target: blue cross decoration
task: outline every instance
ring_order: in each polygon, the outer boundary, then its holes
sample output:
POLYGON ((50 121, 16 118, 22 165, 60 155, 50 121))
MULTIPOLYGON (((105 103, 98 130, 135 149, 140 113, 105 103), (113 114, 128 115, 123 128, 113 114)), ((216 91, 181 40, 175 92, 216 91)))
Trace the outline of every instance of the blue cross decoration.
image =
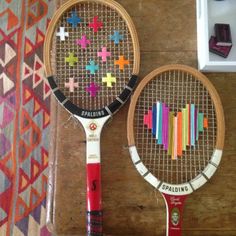
POLYGON ((110 40, 113 40, 115 44, 119 44, 120 40, 123 40, 123 35, 121 35, 118 31, 114 31, 114 34, 112 35, 110 35, 110 40))
POLYGON ((67 19, 67 22, 73 25, 72 26, 74 29, 77 25, 77 24, 81 22, 81 18, 78 17, 76 12, 74 11, 72 11, 71 16, 71 17, 67 19))
POLYGON ((99 68, 99 66, 95 64, 96 63, 92 60, 90 60, 90 65, 86 65, 86 70, 89 70, 91 74, 95 74, 96 70, 100 69, 99 68))

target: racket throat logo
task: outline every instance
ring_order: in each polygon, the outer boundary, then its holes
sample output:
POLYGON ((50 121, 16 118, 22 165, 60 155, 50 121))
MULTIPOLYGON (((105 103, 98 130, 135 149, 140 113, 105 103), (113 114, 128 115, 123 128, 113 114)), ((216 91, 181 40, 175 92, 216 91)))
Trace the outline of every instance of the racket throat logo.
POLYGON ((174 207, 171 211, 171 222, 173 226, 178 226, 179 225, 180 217, 180 210, 176 207, 174 207))
POLYGON ((161 187, 161 190, 164 192, 179 193, 188 193, 189 191, 189 187, 187 185, 181 186, 173 186, 165 184, 164 183, 161 187))
POLYGON ((97 124, 93 122, 91 124, 90 122, 89 128, 91 131, 95 131, 97 128, 97 124))
POLYGON ((95 111, 87 111, 83 110, 82 112, 81 110, 81 116, 86 118, 90 118, 101 117, 105 115, 104 111, 103 110, 95 111))

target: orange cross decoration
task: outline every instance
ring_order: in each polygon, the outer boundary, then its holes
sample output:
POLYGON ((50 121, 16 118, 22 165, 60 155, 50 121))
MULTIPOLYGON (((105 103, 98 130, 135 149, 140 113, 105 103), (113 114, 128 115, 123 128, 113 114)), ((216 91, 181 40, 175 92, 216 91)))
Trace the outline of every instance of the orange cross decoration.
POLYGON ((122 70, 124 69, 124 65, 128 65, 129 64, 129 60, 125 60, 124 57, 125 56, 119 56, 119 60, 115 60, 115 65, 119 65, 119 69, 122 70))

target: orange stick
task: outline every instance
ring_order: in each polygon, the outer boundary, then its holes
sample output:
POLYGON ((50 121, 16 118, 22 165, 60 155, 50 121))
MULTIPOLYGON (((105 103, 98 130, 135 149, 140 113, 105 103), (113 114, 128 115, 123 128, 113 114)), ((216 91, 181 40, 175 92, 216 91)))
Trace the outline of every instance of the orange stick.
POLYGON ((208 128, 208 119, 204 117, 204 119, 203 124, 204 128, 208 128))

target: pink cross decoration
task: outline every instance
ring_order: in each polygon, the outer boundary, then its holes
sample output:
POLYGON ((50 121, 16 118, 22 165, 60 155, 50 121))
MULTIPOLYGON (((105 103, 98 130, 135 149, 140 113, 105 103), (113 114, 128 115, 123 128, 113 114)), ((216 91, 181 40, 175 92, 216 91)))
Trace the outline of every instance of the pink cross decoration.
POLYGON ((78 82, 74 82, 74 78, 69 78, 69 82, 67 83, 65 83, 65 86, 67 89, 68 87, 70 92, 74 92, 74 88, 78 88, 78 82))
POLYGON ((105 62, 106 62, 108 56, 111 56, 111 52, 108 52, 106 48, 107 47, 102 47, 102 51, 97 53, 97 56, 102 58, 102 61, 105 62))
POLYGON ((77 45, 81 45, 81 46, 84 50, 87 46, 87 45, 91 43, 90 40, 89 41, 86 37, 86 35, 83 35, 81 39, 77 39, 76 42, 77 45))
POLYGON ((100 90, 100 86, 97 86, 93 81, 87 88, 86 86, 86 91, 89 92, 91 97, 95 97, 96 96, 98 91, 100 90))
POLYGON ((96 16, 93 18, 93 22, 89 23, 89 27, 94 29, 92 30, 95 32, 99 31, 97 30, 101 28, 102 28, 103 24, 103 23, 98 21, 98 16, 96 16))

